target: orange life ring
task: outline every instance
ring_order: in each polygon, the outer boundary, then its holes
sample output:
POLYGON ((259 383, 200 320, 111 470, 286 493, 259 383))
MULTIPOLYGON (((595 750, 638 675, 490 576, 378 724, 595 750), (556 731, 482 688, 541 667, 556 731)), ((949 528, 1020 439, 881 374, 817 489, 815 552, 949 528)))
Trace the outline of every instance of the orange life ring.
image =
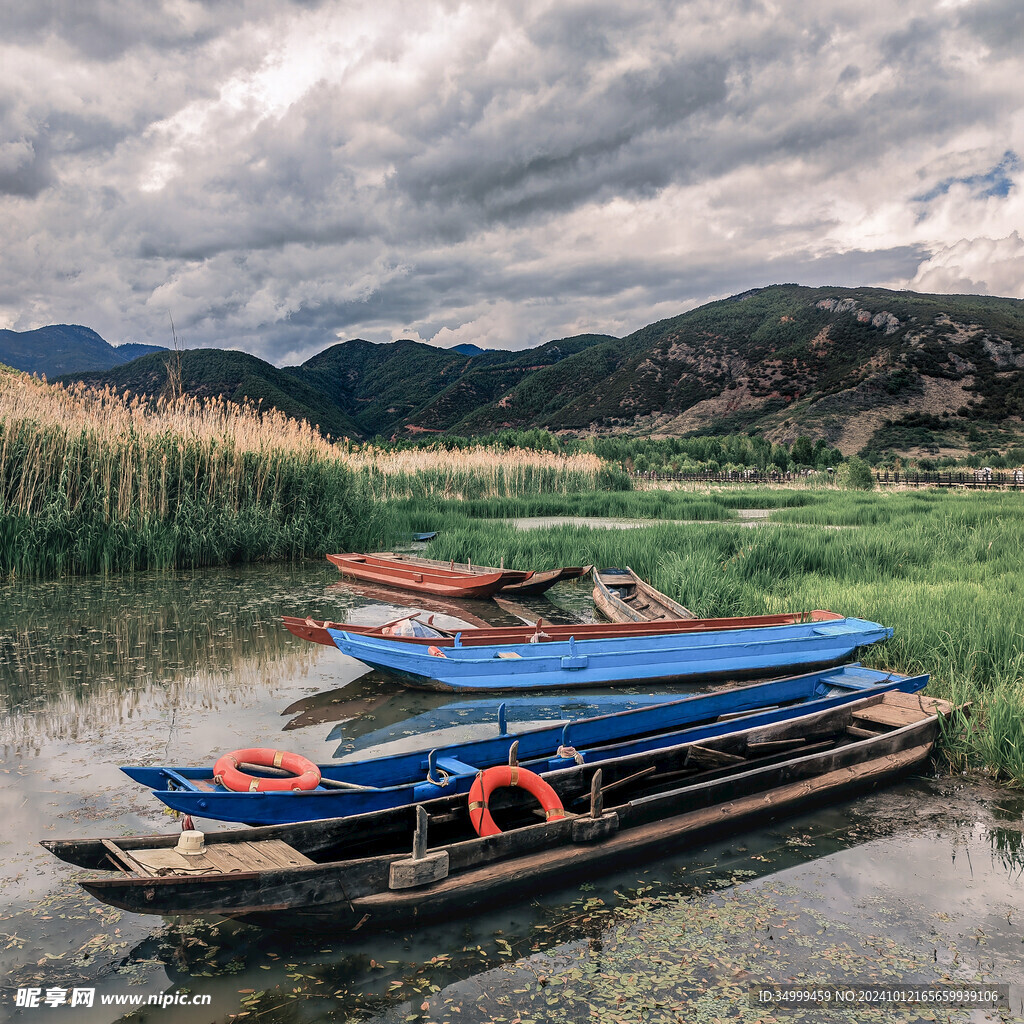
POLYGON ((321 780, 321 773, 316 764, 301 755, 267 748, 248 748, 223 755, 216 763, 213 770, 215 782, 234 792, 258 792, 305 791, 315 789, 321 780), (238 769, 242 763, 283 769, 292 773, 296 777, 288 778, 264 778, 248 775, 238 769))
POLYGON ((447 656, 441 649, 436 646, 428 646, 428 654, 435 657, 446 658, 447 656))
POLYGON ((501 834, 488 809, 489 799, 494 790, 507 787, 517 787, 525 789, 539 801, 546 814, 547 821, 564 819, 566 814, 558 796, 551 786, 535 773, 517 766, 499 765, 487 769, 477 775, 469 794, 469 809, 471 822, 478 835, 483 837, 501 834))

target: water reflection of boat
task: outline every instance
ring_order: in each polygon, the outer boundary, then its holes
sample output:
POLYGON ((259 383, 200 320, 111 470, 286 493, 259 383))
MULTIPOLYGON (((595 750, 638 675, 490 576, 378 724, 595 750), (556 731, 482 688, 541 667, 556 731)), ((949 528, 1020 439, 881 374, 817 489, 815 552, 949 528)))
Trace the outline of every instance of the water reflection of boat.
POLYGON ((546 776, 556 802, 572 812, 537 823, 532 805, 517 788, 500 789, 486 809, 502 816, 506 832, 475 837, 471 807, 463 795, 349 818, 206 834, 204 851, 190 857, 177 852, 178 835, 44 841, 42 845, 67 862, 93 870, 117 867, 119 874, 79 880, 91 896, 137 914, 218 914, 260 925, 327 925, 336 939, 350 932, 467 914, 500 902, 520 900, 568 881, 610 871, 620 864, 656 857, 673 849, 824 803, 831 803, 889 782, 926 761, 934 745, 940 719, 954 710, 946 702, 890 692, 860 699, 840 707, 639 755, 609 758, 599 765, 577 764, 546 776))
POLYGON ((363 760, 319 765, 322 783, 302 793, 234 791, 225 788, 210 767, 127 766, 121 769, 176 811, 217 820, 264 824, 355 814, 414 803, 470 788, 479 771, 508 761, 510 742, 515 738, 520 762, 536 772, 549 773, 577 761, 595 762, 629 753, 647 752, 691 739, 721 735, 736 727, 736 716, 745 716, 745 726, 781 721, 817 709, 854 701, 869 692, 877 693, 897 688, 915 692, 926 684, 927 676, 908 677, 852 666, 824 673, 815 673, 697 695, 654 706, 511 733, 500 720, 501 734, 428 750, 420 740, 414 751, 363 760))
POLYGON ((401 689, 396 687, 393 681, 378 673, 371 672, 359 680, 365 683, 371 676, 374 687, 374 692, 354 696, 351 685, 317 693, 294 702, 281 712, 282 716, 291 715, 295 716, 282 727, 284 732, 327 723, 345 721, 370 715, 389 702, 401 689))

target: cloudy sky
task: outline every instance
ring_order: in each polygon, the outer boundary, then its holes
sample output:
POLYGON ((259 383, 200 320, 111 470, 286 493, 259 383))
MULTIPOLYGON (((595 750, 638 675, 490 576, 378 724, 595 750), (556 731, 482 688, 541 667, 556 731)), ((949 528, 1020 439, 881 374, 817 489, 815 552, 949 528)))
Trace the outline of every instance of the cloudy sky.
POLYGON ((586 331, 621 335, 709 300, 768 283, 872 285, 1024 296, 1024 6, 1017 0, 711 0, 575 2, 184 0, 35 0, 0 8, 0 326, 23 330, 51 323, 84 323, 111 340, 170 344, 170 316, 184 345, 241 348, 281 364, 297 362, 341 338, 418 339, 435 344, 519 348, 586 331))

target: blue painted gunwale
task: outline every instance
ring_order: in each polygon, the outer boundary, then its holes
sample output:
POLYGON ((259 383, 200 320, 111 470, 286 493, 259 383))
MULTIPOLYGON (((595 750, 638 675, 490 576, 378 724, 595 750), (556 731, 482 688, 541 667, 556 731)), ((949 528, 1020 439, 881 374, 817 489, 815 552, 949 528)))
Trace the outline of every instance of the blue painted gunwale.
POLYGON ((454 646, 443 648, 443 656, 430 655, 424 647, 387 639, 357 635, 329 627, 328 633, 342 652, 370 666, 390 671, 412 687, 444 691, 503 692, 552 688, 593 687, 658 680, 681 680, 696 676, 708 678, 759 675, 838 664, 858 648, 892 637, 892 628, 850 616, 839 620, 723 630, 589 639, 464 647, 456 636, 454 646))
POLYGON ((478 771, 495 764, 507 763, 511 742, 518 741, 518 763, 541 774, 574 764, 574 756, 559 756, 560 747, 571 748, 588 763, 643 752, 793 718, 894 689, 915 693, 927 685, 928 675, 911 677, 873 670, 855 665, 682 698, 678 701, 454 745, 379 758, 322 765, 323 777, 373 788, 362 790, 338 790, 321 787, 304 793, 239 793, 207 788, 212 782, 211 768, 122 767, 130 777, 154 790, 154 795, 174 809, 200 817, 251 824, 277 824, 351 815, 401 806, 469 790, 478 771), (434 783, 426 779, 439 769, 448 775, 434 783), (740 714, 745 717, 718 722, 719 716, 740 714))
POLYGON ((326 739, 342 741, 333 756, 339 759, 361 751, 388 743, 408 740, 413 736, 421 737, 420 747, 431 738, 431 733, 450 728, 470 726, 482 728, 498 722, 504 705, 504 718, 513 731, 525 723, 556 722, 612 714, 680 700, 684 693, 641 693, 583 694, 573 691, 568 694, 547 693, 543 695, 475 697, 469 700, 455 700, 419 714, 352 736, 350 732, 361 724, 358 719, 340 722, 332 728, 326 739))

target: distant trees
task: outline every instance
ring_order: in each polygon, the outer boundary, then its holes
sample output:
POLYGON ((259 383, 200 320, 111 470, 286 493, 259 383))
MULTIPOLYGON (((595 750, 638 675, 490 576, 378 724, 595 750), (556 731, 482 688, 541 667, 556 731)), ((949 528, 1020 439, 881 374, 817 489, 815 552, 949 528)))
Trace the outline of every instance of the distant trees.
POLYGON ((859 457, 853 456, 843 466, 840 479, 844 486, 853 489, 873 489, 875 485, 873 476, 869 464, 859 457))

